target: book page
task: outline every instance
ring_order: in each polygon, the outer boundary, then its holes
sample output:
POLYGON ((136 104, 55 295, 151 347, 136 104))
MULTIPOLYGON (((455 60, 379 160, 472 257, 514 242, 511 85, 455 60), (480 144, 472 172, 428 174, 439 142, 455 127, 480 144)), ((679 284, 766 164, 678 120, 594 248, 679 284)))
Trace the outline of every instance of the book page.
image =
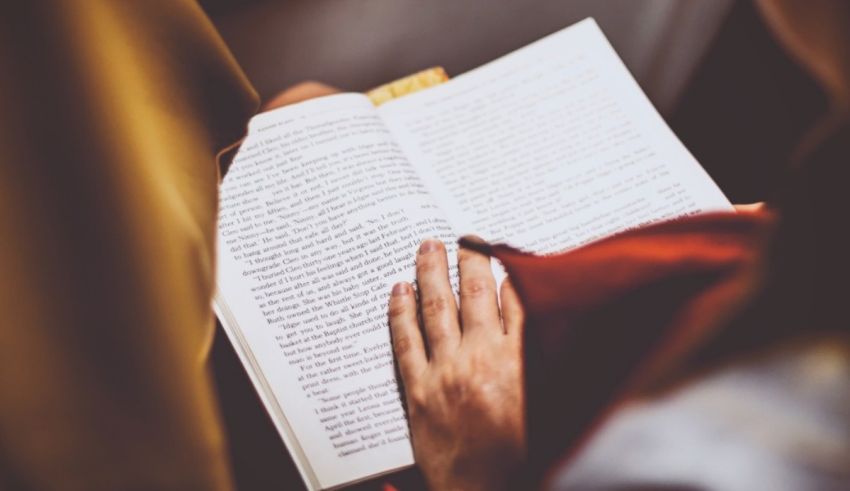
POLYGON ((252 376, 310 486, 327 488, 413 464, 407 426, 398 391, 385 309, 393 281, 414 281, 414 254, 421 239, 434 236, 449 240, 454 236, 448 223, 365 95, 345 94, 312 100, 254 117, 248 136, 222 185, 219 231, 219 310, 238 346, 242 360, 256 369, 252 376))
POLYGON ((658 115, 591 18, 436 87, 386 103, 378 111, 449 216, 459 234, 475 233, 492 242, 504 242, 533 252, 548 253, 576 247, 621 231, 658 221, 702 212, 733 209, 722 193, 658 115))

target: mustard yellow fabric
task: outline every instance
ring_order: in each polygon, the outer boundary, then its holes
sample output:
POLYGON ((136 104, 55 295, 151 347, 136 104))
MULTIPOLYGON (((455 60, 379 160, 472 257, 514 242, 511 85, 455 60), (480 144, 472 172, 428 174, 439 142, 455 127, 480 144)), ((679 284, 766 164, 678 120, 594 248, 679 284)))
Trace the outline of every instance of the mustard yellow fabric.
POLYGON ((242 137, 247 120, 257 107, 257 97, 201 9, 189 0, 36 0, 4 3, 0 8, 0 323, 0 489, 78 490, 231 489, 232 482, 206 358, 215 326, 210 304, 214 286, 214 235, 220 172, 215 155, 242 137))

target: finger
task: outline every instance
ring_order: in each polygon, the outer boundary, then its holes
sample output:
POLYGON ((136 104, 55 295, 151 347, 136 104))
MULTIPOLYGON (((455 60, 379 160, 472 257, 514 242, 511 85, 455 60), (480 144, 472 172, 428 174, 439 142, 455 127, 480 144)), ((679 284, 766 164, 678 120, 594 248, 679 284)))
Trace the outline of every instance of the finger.
POLYGON ((508 277, 503 282, 500 291, 501 313, 503 325, 506 333, 509 337, 519 340, 522 336, 522 331, 524 324, 524 311, 519 298, 508 277))
POLYGON ((421 244, 416 260, 417 280, 419 287, 419 297, 424 328, 430 354, 434 360, 453 352, 459 344, 460 334, 456 302, 449 282, 447 257, 444 245, 439 240, 428 239, 421 244))
POLYGON ((393 349, 401 375, 406 387, 415 384, 418 377, 427 367, 427 360, 418 320, 416 302, 412 287, 406 283, 397 283, 392 290, 388 308, 389 321, 391 332, 393 349))
POLYGON ((489 257, 461 246, 458 250, 458 261, 460 280, 460 308, 462 333, 463 337, 481 334, 495 334, 501 332, 501 323, 496 292, 496 283, 492 273, 489 257))
POLYGON ((758 212, 763 210, 765 206, 765 202, 755 202, 757 203, 745 204, 737 204, 733 206, 737 212, 751 213, 758 212))
POLYGON ((306 81, 290 87, 279 93, 266 103, 262 109, 269 110, 314 98, 341 92, 338 88, 314 81, 306 81))

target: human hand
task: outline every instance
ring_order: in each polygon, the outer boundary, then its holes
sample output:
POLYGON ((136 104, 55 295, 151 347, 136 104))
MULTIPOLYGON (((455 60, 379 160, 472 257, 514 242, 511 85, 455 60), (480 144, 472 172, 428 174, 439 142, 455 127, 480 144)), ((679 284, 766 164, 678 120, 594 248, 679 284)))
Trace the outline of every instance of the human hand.
POLYGON ((263 111, 268 111, 280 107, 300 102, 314 98, 333 94, 341 92, 338 88, 314 81, 305 81, 287 88, 276 95, 263 106, 263 111))
POLYGON ((734 207, 736 212, 741 213, 758 213, 767 210, 765 202, 754 202, 756 203, 744 204, 735 204, 734 207))
POLYGON ((509 478, 523 458, 525 450, 525 409, 521 349, 523 314, 519 299, 507 280, 501 287, 501 311, 498 305, 495 282, 488 257, 461 247, 457 253, 460 273, 460 309, 459 313, 449 281, 446 249, 440 241, 431 239, 423 242, 417 255, 416 264, 422 324, 418 321, 416 297, 410 284, 402 283, 394 285, 389 305, 389 317, 395 354, 404 385, 415 457, 430 488, 436 490, 497 490, 506 487, 509 478))

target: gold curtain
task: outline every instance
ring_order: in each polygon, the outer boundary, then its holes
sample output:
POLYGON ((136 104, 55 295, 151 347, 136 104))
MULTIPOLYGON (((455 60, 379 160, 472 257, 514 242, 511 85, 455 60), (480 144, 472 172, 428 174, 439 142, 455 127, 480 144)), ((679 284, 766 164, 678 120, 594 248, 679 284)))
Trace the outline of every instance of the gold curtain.
POLYGON ((220 174, 216 154, 238 141, 257 106, 257 96, 201 9, 191 0, 38 0, 30 2, 4 2, 0 13, 0 316, 0 488, 83 490, 228 489, 233 486, 206 358, 215 327, 210 305, 214 284, 214 235, 220 174))

